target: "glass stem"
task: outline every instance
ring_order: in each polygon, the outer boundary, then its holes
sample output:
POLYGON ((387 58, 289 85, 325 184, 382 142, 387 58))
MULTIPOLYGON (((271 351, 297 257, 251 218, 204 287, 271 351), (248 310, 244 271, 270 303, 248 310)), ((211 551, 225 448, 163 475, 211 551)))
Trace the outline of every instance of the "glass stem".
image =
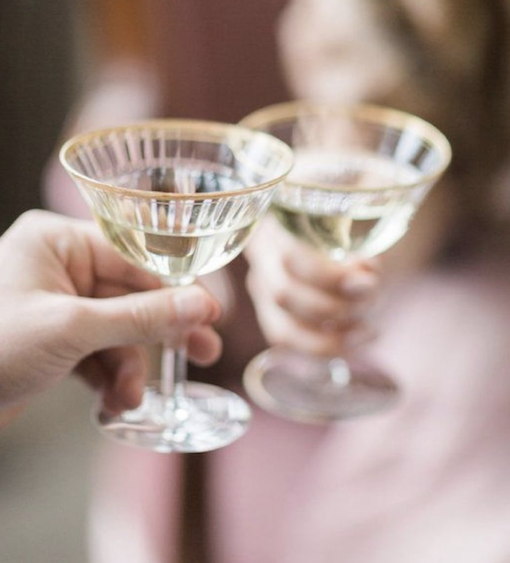
POLYGON ((161 392, 165 400, 173 398, 177 403, 184 395, 184 388, 187 378, 187 349, 184 344, 174 349, 167 347, 163 347, 162 358, 161 383, 161 392))
MULTIPOLYGON (((185 386, 187 379, 187 346, 188 334, 182 334, 179 340, 179 344, 173 348, 167 346, 163 346, 161 362, 161 393, 164 399, 165 403, 172 398, 176 404, 185 396, 185 386)), ((161 282, 168 287, 182 287, 191 285, 194 281, 194 279, 177 278, 177 279, 163 277, 161 282)))

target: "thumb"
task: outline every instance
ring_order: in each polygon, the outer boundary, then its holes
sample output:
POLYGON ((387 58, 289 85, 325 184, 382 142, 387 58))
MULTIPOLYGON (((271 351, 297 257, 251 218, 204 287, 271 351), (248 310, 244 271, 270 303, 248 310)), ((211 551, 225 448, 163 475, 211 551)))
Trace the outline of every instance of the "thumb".
POLYGON ((90 299, 87 332, 87 341, 91 352, 101 349, 138 343, 143 344, 168 341, 174 336, 199 325, 214 323, 220 317, 220 304, 200 286, 189 286, 191 287, 167 288, 130 294, 125 296, 103 299, 90 299))

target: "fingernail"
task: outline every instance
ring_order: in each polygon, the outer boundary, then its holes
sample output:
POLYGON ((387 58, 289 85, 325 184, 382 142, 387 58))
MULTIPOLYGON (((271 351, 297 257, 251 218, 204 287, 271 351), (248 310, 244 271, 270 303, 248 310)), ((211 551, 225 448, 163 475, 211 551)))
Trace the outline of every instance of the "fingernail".
POLYGON ((365 296, 374 291, 377 285, 377 280, 372 274, 360 272, 346 276, 341 282, 340 289, 347 297, 360 297, 365 296))

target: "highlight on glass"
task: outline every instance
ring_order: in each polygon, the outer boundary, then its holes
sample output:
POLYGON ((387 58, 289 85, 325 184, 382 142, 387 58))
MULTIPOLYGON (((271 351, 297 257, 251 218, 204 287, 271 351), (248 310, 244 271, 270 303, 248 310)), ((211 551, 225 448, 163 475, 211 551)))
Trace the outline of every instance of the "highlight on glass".
MULTIPOLYGON (((283 228, 332 260, 344 261, 353 257, 367 258, 381 254, 404 236, 413 217, 429 191, 448 166, 451 158, 451 147, 444 135, 432 125, 413 115, 387 108, 367 105, 343 106, 298 101, 267 107, 255 112, 241 121, 242 126, 269 133, 282 140, 293 149, 295 161, 293 169, 274 198, 271 209, 283 228)), ((379 369, 359 362, 356 366, 341 358, 310 357, 294 350, 274 348, 260 354, 249 363, 244 376, 246 390, 253 400, 267 410, 298 421, 324 422, 368 414, 387 408, 394 403, 398 395, 397 385, 379 369)))
MULTIPOLYGON (((128 261, 158 276, 166 285, 179 286, 193 283, 197 277, 214 271, 226 265, 241 252, 258 220, 268 209, 273 193, 285 178, 292 166, 292 152, 287 145, 267 134, 228 124, 190 120, 156 120, 91 132, 78 136, 65 143, 60 152, 61 162, 74 181, 107 239, 128 261)), ((117 440, 160 452, 196 452, 212 450, 231 443, 245 433, 252 412, 246 402, 231 391, 207 384, 186 381, 186 335, 182 334, 181 346, 173 350, 163 348, 161 375, 148 383, 141 406, 114 417, 97 411, 95 418, 102 432, 117 440)))

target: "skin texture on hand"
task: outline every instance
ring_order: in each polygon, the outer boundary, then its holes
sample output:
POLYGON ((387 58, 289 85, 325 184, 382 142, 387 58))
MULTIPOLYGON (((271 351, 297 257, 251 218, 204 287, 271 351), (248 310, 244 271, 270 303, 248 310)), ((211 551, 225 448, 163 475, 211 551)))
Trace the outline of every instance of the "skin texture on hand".
POLYGON ((353 348, 374 339, 375 334, 368 315, 376 299, 381 283, 380 263, 375 259, 352 262, 345 264, 336 263, 295 239, 281 228, 272 217, 267 217, 257 231, 245 254, 250 265, 247 281, 248 290, 255 306, 257 317, 265 336, 270 344, 291 347, 307 353, 326 356, 343 355, 353 348))
POLYGON ((148 376, 148 359, 142 344, 165 343, 171 345, 179 340, 181 333, 187 333, 190 360, 203 365, 216 361, 221 351, 221 341, 210 325, 220 317, 220 306, 205 290, 197 286, 176 289, 162 288, 159 280, 123 260, 103 238, 97 226, 90 222, 64 218, 48 212, 30 211, 21 216, 0 240, 0 311, 0 423, 34 395, 54 386, 72 372, 76 372, 92 387, 101 390, 104 408, 114 412, 137 406, 140 402, 144 383, 148 376))

